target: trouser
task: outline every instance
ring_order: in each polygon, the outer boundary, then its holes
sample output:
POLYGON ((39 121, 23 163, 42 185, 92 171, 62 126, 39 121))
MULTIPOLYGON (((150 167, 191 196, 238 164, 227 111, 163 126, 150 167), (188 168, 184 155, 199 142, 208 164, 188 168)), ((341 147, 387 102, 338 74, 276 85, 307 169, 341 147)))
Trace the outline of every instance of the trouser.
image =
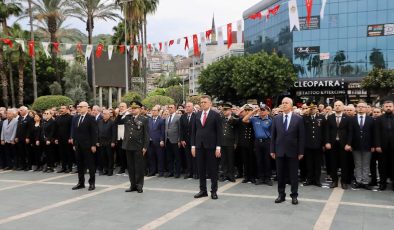
POLYGON ((72 168, 72 154, 73 156, 72 149, 72 144, 71 146, 68 142, 68 140, 59 140, 58 149, 59 154, 62 168, 64 170, 68 169, 71 170, 72 168))
POLYGON ((123 171, 127 168, 127 163, 126 152, 123 148, 122 150, 122 144, 123 140, 119 140, 117 141, 116 156, 116 164, 119 168, 120 166, 120 170, 123 171))
POLYGON ((168 140, 167 139, 166 146, 166 150, 168 165, 168 169, 170 174, 180 175, 181 166, 180 157, 179 148, 177 143, 172 143, 168 140))
POLYGON ((6 161, 5 157, 4 146, 2 145, 0 145, 0 169, 2 169, 6 167, 6 161))
POLYGON ((198 175, 198 171, 197 162, 196 158, 192 156, 191 151, 191 147, 188 143, 185 147, 185 153, 187 165, 187 175, 191 176, 196 175, 196 176, 198 175))
POLYGON ((385 185, 387 182, 387 178, 389 178, 390 177, 393 182, 394 180, 394 143, 390 142, 389 145, 385 146, 382 147, 382 157, 380 158, 379 165, 383 166, 380 168, 382 168, 379 172, 381 176, 380 181, 381 184, 385 185))
POLYGON ((113 148, 109 145, 103 145, 105 146, 100 145, 99 149, 100 157, 100 162, 103 171, 111 174, 113 173, 114 163, 114 155, 113 148))
POLYGON ((291 198, 298 197, 298 177, 299 161, 297 157, 292 158, 285 156, 283 157, 276 157, 277 179, 278 177, 278 192, 280 197, 284 197, 286 196, 285 189, 286 185, 286 181, 289 177, 290 180, 291 188, 291 195, 289 196, 293 197, 291 198))
POLYGON ((205 192, 207 191, 206 181, 206 177, 207 173, 211 180, 211 192, 216 192, 218 188, 218 174, 217 159, 215 155, 215 149, 208 149, 201 147, 203 148, 196 148, 196 153, 198 168, 199 175, 200 191, 205 192))
POLYGON ((24 140, 19 140, 17 144, 16 142, 16 167, 21 168, 23 169, 27 167, 27 151, 26 144, 24 140))
POLYGON ((234 146, 222 146, 221 149, 221 157, 222 173, 223 171, 222 176, 225 178, 234 179, 234 146))
POLYGON ((85 175, 86 168, 87 170, 88 168, 90 177, 88 183, 94 185, 95 183, 95 175, 96 169, 95 165, 94 156, 95 153, 92 153, 91 148, 92 147, 85 147, 78 144, 75 146, 76 150, 76 156, 78 171, 78 183, 80 184, 84 184, 85 180, 84 173, 85 175))
POLYGON ((142 188, 144 184, 144 176, 145 168, 144 157, 142 151, 143 150, 134 150, 132 151, 128 150, 126 151, 127 163, 127 167, 129 176, 130 184, 130 188, 142 188))
POLYGON ((324 158, 326 170, 327 175, 331 175, 332 171, 332 167, 331 160, 332 162, 331 155, 331 150, 325 150, 324 153, 324 158))
POLYGON ((5 162, 6 163, 5 166, 11 168, 16 167, 15 157, 16 153, 16 146, 12 144, 8 143, 7 142, 4 146, 5 162))
POLYGON ((44 164, 46 164, 46 167, 52 168, 54 167, 54 163, 55 155, 54 157, 55 151, 55 147, 52 143, 48 145, 47 146, 45 142, 44 149, 44 164))
POLYGON ((353 156, 355 168, 354 173, 355 171, 355 174, 356 182, 362 184, 368 184, 369 182, 370 165, 371 157, 371 153, 370 151, 360 150, 356 150, 358 151, 353 151, 353 156))
POLYGON ((43 143, 42 141, 38 147, 35 143, 34 143, 32 147, 32 151, 34 158, 34 164, 39 168, 43 166, 43 143))
POLYGON ((255 179, 256 177, 256 156, 254 153, 252 146, 241 146, 241 153, 243 157, 244 167, 244 174, 246 179, 255 179))
POLYGON ((260 180, 268 180, 271 178, 271 174, 270 147, 270 140, 266 140, 256 139, 255 142, 255 152, 257 160, 257 168, 258 176, 260 180))
POLYGON ((373 152, 371 155, 370 167, 371 177, 371 183, 376 185, 377 183, 377 175, 379 171, 379 175, 380 179, 382 178, 382 174, 380 172, 382 171, 382 167, 381 163, 377 163, 383 161, 379 158, 382 158, 382 153, 373 152))
POLYGON ((350 159, 351 153, 344 150, 344 146, 342 145, 337 141, 332 144, 332 148, 330 152, 331 156, 331 164, 332 166, 331 175, 333 182, 338 182, 338 168, 341 168, 341 183, 344 184, 350 184, 351 180, 350 169, 349 167, 350 163, 350 159))
POLYGON ((151 174, 155 174, 157 172, 159 172, 159 174, 163 174, 164 172, 165 158, 163 150, 161 146, 160 147, 160 142, 158 142, 150 141, 150 143, 148 149, 149 170, 150 175, 151 174))
POLYGON ((307 181, 314 183, 320 184, 321 171, 322 157, 322 150, 320 149, 305 149, 305 155, 304 159, 306 163, 307 175, 307 181))

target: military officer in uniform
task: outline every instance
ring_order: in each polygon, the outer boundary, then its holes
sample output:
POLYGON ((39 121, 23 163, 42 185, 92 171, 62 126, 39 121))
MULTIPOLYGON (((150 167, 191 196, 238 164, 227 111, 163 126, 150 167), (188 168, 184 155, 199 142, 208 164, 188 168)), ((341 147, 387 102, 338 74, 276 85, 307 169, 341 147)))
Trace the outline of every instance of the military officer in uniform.
POLYGON ((149 132, 148 119, 141 115, 140 115, 142 104, 137 101, 131 101, 131 113, 125 117, 124 124, 125 124, 124 139, 122 144, 122 148, 126 151, 127 165, 129 176, 130 184, 130 188, 124 192, 129 192, 136 191, 139 193, 143 193, 144 175, 145 170, 144 155, 146 154, 149 143, 149 132))
POLYGON ((248 104, 244 105, 239 115, 239 124, 238 146, 243 157, 244 167, 244 179, 241 183, 246 183, 250 182, 252 183, 256 183, 256 159, 253 148, 254 142, 254 133, 252 124, 248 123, 242 122, 243 118, 250 112, 254 109, 248 104))
POLYGON ((323 153, 324 139, 323 140, 325 119, 324 115, 319 115, 318 112, 317 107, 315 103, 310 103, 308 110, 303 116, 305 131, 305 139, 306 137, 305 146, 305 157, 307 173, 307 178, 303 186, 315 185, 321 187, 320 176, 321 178, 321 169, 323 153))
POLYGON ((219 179, 222 183, 226 180, 233 182, 235 182, 234 167, 234 151, 236 147, 236 144, 238 140, 238 135, 237 128, 238 120, 232 116, 231 108, 232 108, 231 104, 226 103, 222 107, 223 112, 222 121, 223 131, 221 151, 222 151, 221 161, 222 171, 223 172, 219 179))

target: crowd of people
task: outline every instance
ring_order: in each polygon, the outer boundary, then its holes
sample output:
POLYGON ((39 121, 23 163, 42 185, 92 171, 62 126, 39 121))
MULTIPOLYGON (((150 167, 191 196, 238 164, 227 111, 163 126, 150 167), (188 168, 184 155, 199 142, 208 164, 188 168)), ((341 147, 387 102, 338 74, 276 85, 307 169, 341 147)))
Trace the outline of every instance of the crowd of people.
MULTIPOLYGON (((284 184, 302 182, 304 186, 322 186, 322 171, 326 172, 325 181, 330 182, 330 188, 341 186, 341 188, 368 189, 376 188, 386 190, 388 179, 394 180, 394 106, 392 101, 385 101, 380 108, 361 101, 354 105, 336 101, 333 106, 309 102, 298 108, 285 100, 277 107, 272 109, 264 104, 247 104, 240 106, 224 103, 204 109, 204 98, 199 105, 188 102, 183 105, 172 104, 163 106, 157 105, 149 109, 137 101, 130 104, 120 103, 117 108, 106 108, 95 105, 91 107, 85 102, 81 102, 78 106, 66 105, 44 111, 33 111, 24 106, 18 108, 0 108, 1 145, 0 150, 0 170, 20 170, 50 173, 79 173, 79 181, 75 189, 84 188, 84 175, 88 170, 90 174, 90 191, 94 189, 96 171, 101 176, 125 175, 127 170, 132 184, 129 191, 142 192, 143 176, 152 176, 200 179, 200 189, 203 194, 196 194, 197 198, 205 195, 202 179, 208 178, 234 182, 236 178, 243 178, 242 183, 265 184, 272 187, 274 179, 278 180, 283 195, 284 184), (199 135, 207 139, 218 138, 211 145, 220 143, 220 146, 213 146, 215 150, 212 160, 210 154, 199 158, 194 150, 201 151, 211 144, 209 140, 201 141, 199 135), (218 133, 203 132, 211 110, 218 114, 218 125, 209 128, 218 133), (294 157, 290 154, 293 150, 282 149, 280 142, 300 147, 294 157), (297 124, 298 135, 294 138, 285 138, 297 124), (284 174, 276 172, 282 169, 283 164, 287 166, 284 174), (283 157, 296 160, 282 161, 283 157), (281 120, 275 121, 276 116, 281 116, 281 120), (207 167, 201 162, 208 161, 207 167), (142 154, 135 153, 141 150, 142 154)), ((211 185, 214 193, 212 198, 217 198, 215 185, 211 185)))

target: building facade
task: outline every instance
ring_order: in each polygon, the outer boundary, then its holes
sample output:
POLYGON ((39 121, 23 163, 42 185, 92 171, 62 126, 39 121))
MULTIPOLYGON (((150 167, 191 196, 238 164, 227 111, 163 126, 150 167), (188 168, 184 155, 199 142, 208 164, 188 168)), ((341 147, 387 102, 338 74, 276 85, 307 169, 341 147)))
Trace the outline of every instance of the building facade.
POLYGON ((314 0, 310 28, 306 24, 306 8, 304 0, 297 0, 300 24, 301 30, 290 32, 289 14, 287 0, 266 0, 258 3, 245 11, 243 15, 245 22, 244 38, 245 42, 245 53, 255 53, 263 50, 269 52, 276 52, 289 58, 297 69, 299 79, 295 84, 291 94, 302 100, 313 98, 318 101, 330 102, 336 99, 344 100, 349 102, 364 98, 373 99, 376 95, 371 95, 360 87, 360 81, 375 67, 394 69, 394 0, 328 0, 323 18, 320 18, 321 0, 314 0), (278 14, 267 19, 255 20, 247 18, 253 14, 278 5, 281 5, 278 14))

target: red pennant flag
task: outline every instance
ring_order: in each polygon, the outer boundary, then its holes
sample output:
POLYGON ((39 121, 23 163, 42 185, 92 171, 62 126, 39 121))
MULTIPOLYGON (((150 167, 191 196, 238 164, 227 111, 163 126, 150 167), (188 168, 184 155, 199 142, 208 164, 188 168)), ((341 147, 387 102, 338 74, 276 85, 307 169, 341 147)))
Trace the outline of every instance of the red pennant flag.
POLYGON ((262 13, 260 12, 253 14, 248 17, 250 19, 254 20, 258 19, 261 20, 262 18, 262 13))
POLYGON ((138 45, 138 50, 140 55, 142 55, 143 49, 142 45, 138 45))
POLYGON ((312 9, 313 4, 313 0, 306 0, 307 15, 307 19, 306 20, 308 28, 309 28, 310 24, 312 9))
POLYGON ((174 40, 170 40, 169 43, 169 47, 173 45, 174 44, 174 40))
POLYGON ((54 42, 52 43, 53 47, 58 54, 60 50, 59 49, 59 43, 58 42, 54 42))
POLYGON ((206 31, 206 40, 209 40, 211 36, 212 32, 212 28, 211 30, 206 31))
POLYGON ((194 34, 193 37, 193 44, 194 52, 194 56, 199 56, 200 54, 198 43, 198 39, 197 34, 194 34))
POLYGON ((82 53, 83 53, 82 48, 82 44, 80 43, 78 43, 76 47, 77 52, 82 53))
POLYGON ((228 48, 230 48, 232 44, 232 23, 228 23, 230 24, 227 24, 227 42, 228 48))
POLYGON ((33 41, 28 41, 29 53, 30 57, 36 56, 35 55, 35 46, 34 48, 35 42, 33 41))
POLYGON ((151 53, 152 51, 152 45, 150 44, 148 44, 148 48, 151 53))
POLYGON ((275 7, 268 10, 268 13, 267 17, 269 17, 270 13, 272 15, 276 15, 278 12, 280 8, 280 5, 279 5, 275 6, 275 7))
POLYGON ((185 41, 185 45, 184 48, 185 50, 190 48, 189 47, 188 37, 184 37, 185 41))
POLYGON ((97 47, 96 52, 96 57, 99 58, 101 57, 103 51, 104 45, 100 43, 97 47))
POLYGON ((134 45, 130 45, 130 49, 133 50, 134 49, 134 45))
POLYGON ((162 51, 162 42, 160 42, 159 45, 159 50, 162 51))
POLYGON ((11 48, 13 48, 13 41, 9 39, 2 39, 4 43, 5 44, 6 44, 11 48))
POLYGON ((119 46, 119 51, 122 55, 125 51, 125 44, 124 46, 123 44, 119 46))

